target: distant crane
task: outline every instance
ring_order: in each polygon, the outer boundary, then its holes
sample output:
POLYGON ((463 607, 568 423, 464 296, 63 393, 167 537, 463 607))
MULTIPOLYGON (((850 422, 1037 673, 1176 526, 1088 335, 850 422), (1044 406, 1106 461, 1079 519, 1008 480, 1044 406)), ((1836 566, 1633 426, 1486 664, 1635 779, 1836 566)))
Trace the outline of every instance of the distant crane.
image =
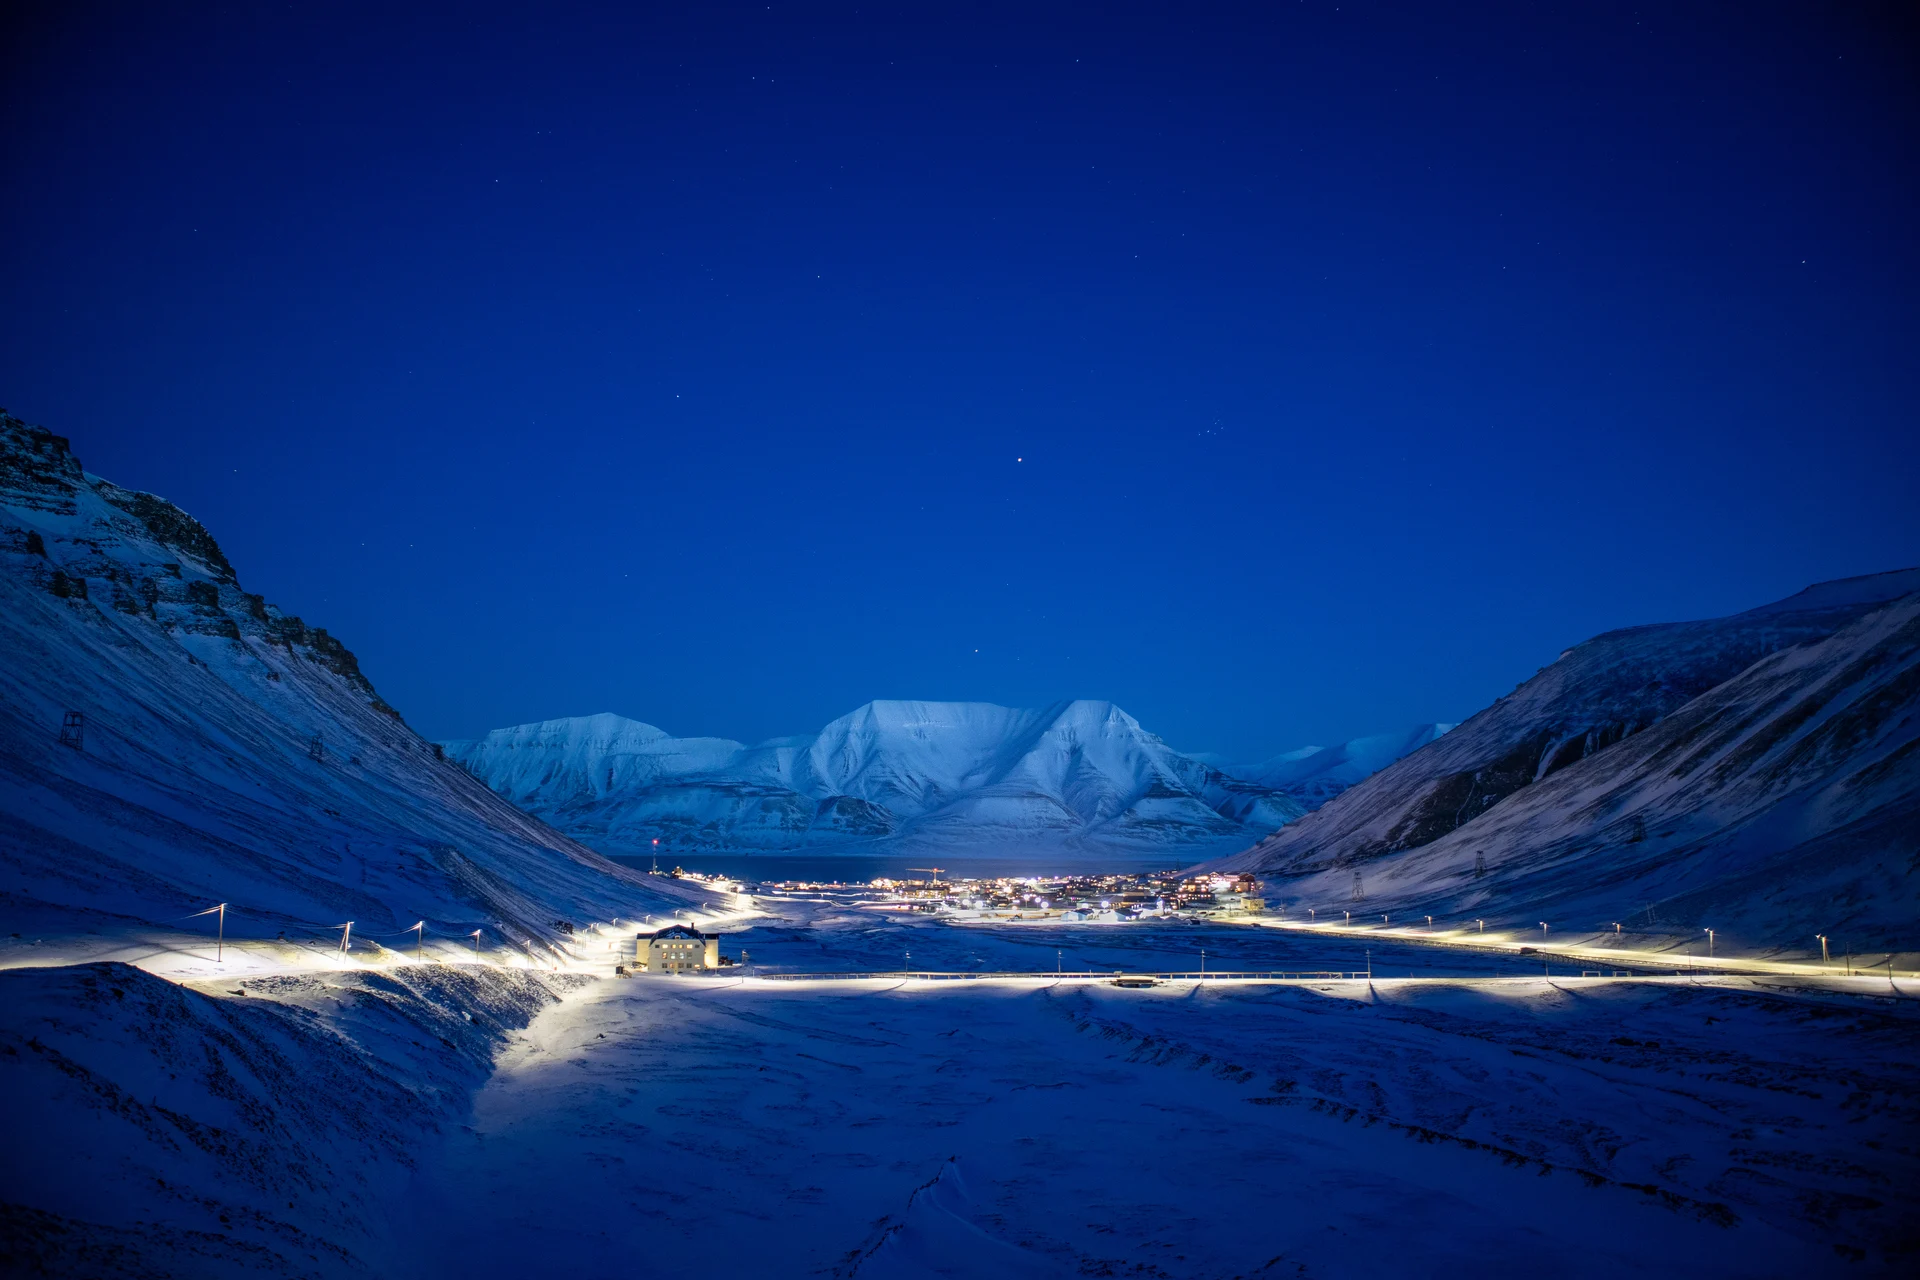
POLYGON ((937 868, 907 868, 906 870, 910 872, 924 872, 935 877, 944 873, 947 869, 937 868))

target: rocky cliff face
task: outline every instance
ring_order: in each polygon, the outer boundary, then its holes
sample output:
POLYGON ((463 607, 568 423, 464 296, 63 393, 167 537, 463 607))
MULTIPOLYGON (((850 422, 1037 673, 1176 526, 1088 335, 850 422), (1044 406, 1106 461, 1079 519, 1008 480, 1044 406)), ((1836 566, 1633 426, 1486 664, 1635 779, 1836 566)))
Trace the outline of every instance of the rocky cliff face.
POLYGON ((503 802, 404 726, 338 640, 247 591, 210 532, 175 504, 87 475, 64 438, 0 413, 0 870, 9 911, 78 921, 108 914, 150 921, 221 900, 271 934, 290 921, 409 923, 423 915, 450 928, 501 927, 524 939, 544 937, 556 916, 606 916, 655 898, 654 888, 503 802))
POLYGON ((1653 915, 1655 922, 1725 926, 1744 918, 1760 929, 1906 928, 1919 904, 1911 876, 1920 845, 1919 570, 1830 583, 1732 618, 1612 632, 1577 647, 1477 717, 1221 866, 1265 872, 1272 892, 1332 907, 1363 893, 1373 908, 1541 917, 1542 912, 1572 913, 1567 928, 1653 915))

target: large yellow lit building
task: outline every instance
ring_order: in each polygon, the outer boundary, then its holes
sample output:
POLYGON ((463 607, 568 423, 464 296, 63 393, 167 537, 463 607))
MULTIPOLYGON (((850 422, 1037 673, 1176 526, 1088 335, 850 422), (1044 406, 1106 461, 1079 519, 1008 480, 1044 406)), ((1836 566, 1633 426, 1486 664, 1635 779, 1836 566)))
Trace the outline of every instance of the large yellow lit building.
POLYGON ((651 935, 641 935, 636 938, 635 966, 650 973, 675 973, 720 967, 718 935, 705 935, 689 924, 668 926, 651 935))

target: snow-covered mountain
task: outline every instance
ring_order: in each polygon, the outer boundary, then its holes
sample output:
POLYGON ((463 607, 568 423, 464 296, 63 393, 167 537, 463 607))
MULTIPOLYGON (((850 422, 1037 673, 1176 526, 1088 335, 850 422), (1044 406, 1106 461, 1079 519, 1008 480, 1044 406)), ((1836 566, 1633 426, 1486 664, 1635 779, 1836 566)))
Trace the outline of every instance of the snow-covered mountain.
POLYGON ((1306 746, 1252 763, 1220 763, 1209 757, 1200 757, 1229 775, 1290 795, 1310 811, 1319 807, 1343 791, 1434 740, 1455 726, 1449 723, 1430 723, 1397 733, 1365 736, 1331 746, 1306 746))
POLYGON ((658 837, 662 849, 763 850, 933 846, 988 855, 1052 848, 1194 851, 1231 844, 1274 829, 1305 810, 1279 791, 1235 778, 1172 749, 1119 708, 1101 701, 1072 701, 1033 711, 975 703, 882 701, 867 704, 810 736, 777 739, 751 747, 724 739, 672 737, 652 726, 606 714, 499 729, 479 739, 444 743, 446 751, 505 797, 602 851, 641 853, 658 837))
POLYGON ((1276 897, 1347 908, 1358 888, 1372 909, 1512 917, 1583 929, 1620 920, 1750 931, 1749 943, 1775 936, 1802 946, 1813 933, 1848 929, 1853 943, 1909 936, 1920 898, 1912 870, 1920 856, 1920 569, 1823 584, 1774 604, 1719 620, 1633 628, 1589 640, 1461 726, 1218 867, 1262 871, 1276 897))
POLYGON ((684 899, 693 891, 632 874, 500 799, 405 726, 338 640, 246 591, 210 533, 172 503, 86 474, 64 439, 0 412, 0 873, 0 899, 12 917, 74 924, 166 920, 216 902, 231 902, 230 930, 246 934, 355 920, 362 934, 402 928, 424 917, 430 930, 461 933, 484 927, 522 940, 549 936, 555 918, 629 915, 684 899), (61 742, 68 713, 78 714, 77 743, 61 742))

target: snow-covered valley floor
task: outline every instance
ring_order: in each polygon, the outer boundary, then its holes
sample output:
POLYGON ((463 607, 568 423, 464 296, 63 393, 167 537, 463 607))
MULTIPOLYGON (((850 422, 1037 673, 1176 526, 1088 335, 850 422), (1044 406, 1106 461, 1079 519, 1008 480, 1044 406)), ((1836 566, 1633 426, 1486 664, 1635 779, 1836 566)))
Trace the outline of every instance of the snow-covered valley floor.
MULTIPOLYGON (((1739 977, 1615 980, 1479 975, 1295 984, 1172 983, 1137 991, 1084 980, 787 982, 736 976, 619 979, 451 964, 277 974, 175 985, 121 965, 0 972, 0 1106, 11 1165, 4 1180, 13 1259, 68 1274, 498 1276, 692 1268, 717 1276, 1426 1276, 1522 1269, 1560 1276, 1907 1274, 1920 1243, 1908 1196, 1920 1163, 1920 993, 1907 980, 1739 977)), ((908 950, 931 967, 1032 968, 1046 938, 800 908, 729 941, 851 970, 908 950)), ((1060 932, 1061 943, 1154 949, 1138 929, 1060 932)), ((1170 926, 1157 948, 1184 954, 1197 931, 1170 926)), ((581 968, 610 973, 613 952, 581 968)))

